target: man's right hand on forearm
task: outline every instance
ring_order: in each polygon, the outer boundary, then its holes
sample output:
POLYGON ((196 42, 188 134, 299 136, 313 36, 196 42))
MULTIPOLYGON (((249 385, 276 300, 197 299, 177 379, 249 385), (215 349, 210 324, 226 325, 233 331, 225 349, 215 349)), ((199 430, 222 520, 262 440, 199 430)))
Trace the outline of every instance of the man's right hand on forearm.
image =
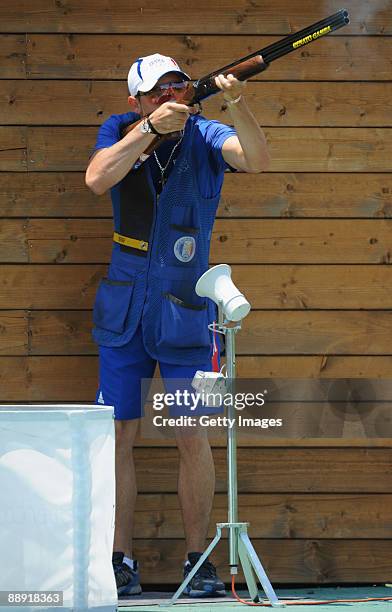
MULTIPOLYGON (((86 172, 86 184, 95 194, 100 195, 119 182, 129 171, 133 165, 146 150, 156 137, 154 134, 142 134, 138 127, 133 127, 120 141, 109 147, 98 151, 91 160, 86 172)), ((150 114, 149 118, 154 128, 161 134, 167 134, 183 130, 190 114, 196 113, 197 109, 191 108, 183 104, 178 104, 174 102, 166 102, 150 114)))
POLYGON ((154 128, 161 134, 166 134, 183 130, 186 122, 190 114, 195 114, 198 110, 195 108, 186 106, 185 104, 180 104, 173 102, 166 102, 150 114, 149 119, 154 128))

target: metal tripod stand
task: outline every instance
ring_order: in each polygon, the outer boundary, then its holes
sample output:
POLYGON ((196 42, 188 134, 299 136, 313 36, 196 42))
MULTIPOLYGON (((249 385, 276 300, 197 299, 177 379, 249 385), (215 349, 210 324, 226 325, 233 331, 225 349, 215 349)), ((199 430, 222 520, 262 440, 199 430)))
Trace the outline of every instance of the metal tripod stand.
MULTIPOLYGON (((216 535, 197 563, 172 597, 169 604, 174 604, 205 560, 219 542, 224 528, 229 529, 229 562, 231 575, 236 575, 238 571, 238 565, 241 564, 251 599, 256 603, 260 601, 257 578, 272 607, 284 607, 284 604, 279 601, 257 554, 249 538, 247 531, 249 523, 245 522, 238 522, 237 461, 237 452, 236 424, 232 428, 228 427, 227 450, 228 474, 228 523, 216 523, 217 530, 216 535)), ((214 329, 226 337, 226 362, 227 376, 231 393, 236 374, 235 355, 235 335, 241 328, 241 322, 224 321, 222 307, 219 303, 219 323, 214 329)), ((228 417, 231 419, 235 418, 235 408, 232 401, 228 407, 228 417)))

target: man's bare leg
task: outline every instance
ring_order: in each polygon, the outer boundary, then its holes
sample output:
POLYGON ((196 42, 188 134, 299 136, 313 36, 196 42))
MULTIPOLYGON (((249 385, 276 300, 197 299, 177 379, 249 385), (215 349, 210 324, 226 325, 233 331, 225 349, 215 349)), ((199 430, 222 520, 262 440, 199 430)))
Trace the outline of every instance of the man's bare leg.
POLYGON ((207 534, 215 487, 215 468, 206 428, 197 428, 194 433, 190 433, 189 428, 176 428, 176 439, 180 454, 180 461, 178 487, 179 499, 185 531, 187 552, 202 552, 205 548, 207 534))
POLYGON ((132 420, 115 420, 115 440, 116 444, 115 461, 116 491, 116 504, 115 527, 114 543, 113 550, 117 552, 123 552, 127 557, 132 558, 132 542, 134 514, 137 492, 135 469, 133 457, 133 447, 139 423, 139 419, 132 420))

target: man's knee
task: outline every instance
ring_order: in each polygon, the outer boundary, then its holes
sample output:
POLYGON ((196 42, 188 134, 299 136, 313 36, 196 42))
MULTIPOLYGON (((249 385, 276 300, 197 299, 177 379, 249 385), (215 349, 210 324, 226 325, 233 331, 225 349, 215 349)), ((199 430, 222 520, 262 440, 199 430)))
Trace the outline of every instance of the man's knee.
POLYGON ((196 428, 194 431, 190 432, 189 428, 182 428, 180 427, 176 429, 176 441, 181 456, 185 457, 189 456, 194 458, 196 456, 210 450, 210 445, 206 428, 196 428))
POLYGON ((131 450, 133 447, 138 429, 139 425, 139 419, 135 419, 131 420, 115 420, 115 434, 116 450, 131 450))

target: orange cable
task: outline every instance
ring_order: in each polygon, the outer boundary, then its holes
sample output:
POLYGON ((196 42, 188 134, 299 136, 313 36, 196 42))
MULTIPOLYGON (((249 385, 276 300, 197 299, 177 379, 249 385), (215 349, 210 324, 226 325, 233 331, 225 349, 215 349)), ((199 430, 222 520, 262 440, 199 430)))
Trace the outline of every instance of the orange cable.
MULTIPOLYGON (((304 602, 289 602, 284 604, 288 606, 291 605, 322 605, 334 603, 365 603, 375 601, 392 601, 392 597, 375 597, 377 598, 353 599, 336 599, 320 601, 304 602)), ((235 598, 241 603, 249 606, 268 607, 272 607, 270 603, 256 603, 251 601, 247 601, 239 597, 235 590, 235 577, 236 576, 232 575, 232 592, 235 598)))

